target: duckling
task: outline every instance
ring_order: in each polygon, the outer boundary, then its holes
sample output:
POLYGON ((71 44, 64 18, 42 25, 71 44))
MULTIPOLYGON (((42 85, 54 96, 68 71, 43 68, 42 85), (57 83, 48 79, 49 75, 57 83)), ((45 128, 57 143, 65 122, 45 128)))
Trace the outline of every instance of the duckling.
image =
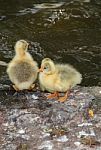
POLYGON ((58 97, 59 95, 58 91, 59 92, 66 92, 65 96, 59 98, 60 103, 61 102, 63 102, 67 99, 69 92, 69 90, 78 84, 80 84, 82 79, 82 75, 74 68, 71 65, 67 64, 55 64, 50 58, 46 58, 42 60, 41 67, 39 70, 40 74, 39 72, 39 81, 41 90, 43 91, 47 90, 46 91, 53 93, 46 97, 49 98, 58 97))
POLYGON ((14 82, 13 88, 17 91, 27 89, 31 90, 35 85, 33 84, 37 78, 38 71, 38 67, 37 62, 33 60, 32 56, 27 52, 28 46, 29 44, 24 40, 20 40, 16 42, 15 47, 15 53, 16 53, 14 57, 8 65, 7 70, 8 75, 10 79, 12 82, 13 84, 14 82))

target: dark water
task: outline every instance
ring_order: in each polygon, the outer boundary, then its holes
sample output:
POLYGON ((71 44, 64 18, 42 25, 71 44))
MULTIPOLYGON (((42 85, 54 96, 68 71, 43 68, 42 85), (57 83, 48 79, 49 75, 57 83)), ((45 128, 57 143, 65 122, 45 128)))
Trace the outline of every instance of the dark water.
MULTIPOLYGON (((9 62, 12 57, 13 57, 14 53, 14 45, 16 41, 20 39, 24 39, 28 41, 30 45, 29 51, 38 62, 40 64, 41 60, 45 57, 49 57, 58 62, 70 63, 78 69, 83 75, 83 80, 82 85, 97 85, 101 86, 101 4, 100 0, 42 0, 0 0, 0 60, 5 60, 3 61, 9 62)), ((7 75, 5 72, 5 68, 0 66, 0 75, 1 81, 6 83, 8 79, 7 75)))

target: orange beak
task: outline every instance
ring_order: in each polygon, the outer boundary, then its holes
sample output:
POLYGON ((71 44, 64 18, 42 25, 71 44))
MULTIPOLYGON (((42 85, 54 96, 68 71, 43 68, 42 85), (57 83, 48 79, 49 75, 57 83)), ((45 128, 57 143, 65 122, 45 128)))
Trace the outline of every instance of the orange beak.
POLYGON ((38 69, 38 72, 43 72, 44 69, 41 67, 42 68, 38 69))

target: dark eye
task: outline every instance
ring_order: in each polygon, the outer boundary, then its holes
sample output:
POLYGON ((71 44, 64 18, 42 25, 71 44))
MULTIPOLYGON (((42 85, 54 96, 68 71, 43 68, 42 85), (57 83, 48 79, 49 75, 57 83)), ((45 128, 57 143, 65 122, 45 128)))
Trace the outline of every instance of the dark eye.
POLYGON ((46 65, 44 68, 45 69, 47 69, 46 65))

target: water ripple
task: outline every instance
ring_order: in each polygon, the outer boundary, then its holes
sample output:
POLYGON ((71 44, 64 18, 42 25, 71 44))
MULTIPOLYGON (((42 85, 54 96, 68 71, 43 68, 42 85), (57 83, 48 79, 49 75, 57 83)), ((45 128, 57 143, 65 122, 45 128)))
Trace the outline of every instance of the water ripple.
POLYGON ((37 8, 41 9, 52 8, 57 8, 63 5, 64 3, 65 2, 62 2, 58 3, 46 3, 38 4, 34 4, 34 7, 37 8))
POLYGON ((26 8, 22 10, 20 10, 17 14, 16 12, 16 16, 25 15, 29 13, 34 14, 38 12, 39 10, 40 9, 30 8, 26 8))

